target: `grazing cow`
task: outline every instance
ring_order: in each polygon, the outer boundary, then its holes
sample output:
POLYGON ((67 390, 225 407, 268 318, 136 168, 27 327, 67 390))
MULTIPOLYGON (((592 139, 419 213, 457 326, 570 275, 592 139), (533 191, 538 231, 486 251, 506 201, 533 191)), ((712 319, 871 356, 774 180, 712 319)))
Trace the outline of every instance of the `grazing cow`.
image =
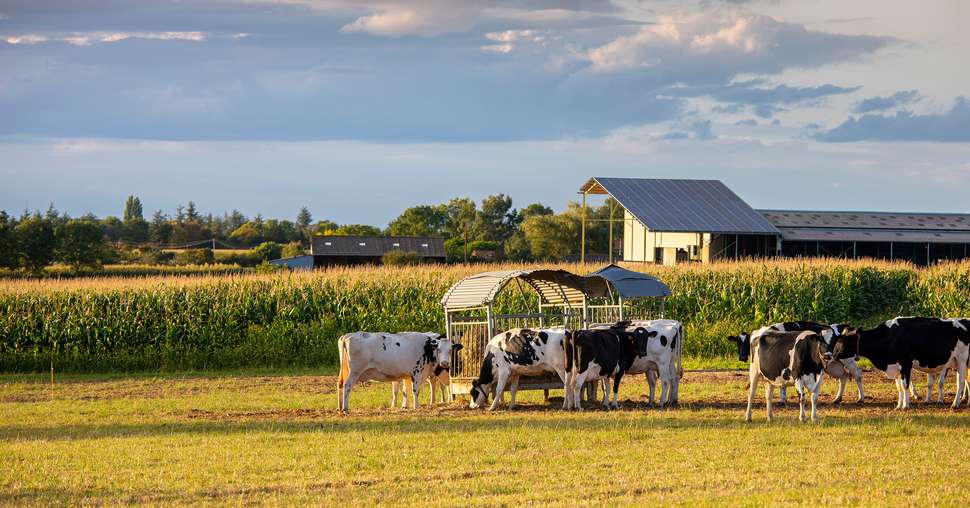
POLYGON ((542 329, 535 331, 530 329, 516 328, 496 335, 487 344, 478 379, 474 380, 470 392, 470 408, 482 407, 487 403, 490 390, 494 396, 493 401, 488 410, 495 410, 500 403, 506 386, 510 382, 510 409, 515 406, 519 377, 524 376, 535 376, 554 372, 566 383, 564 348, 564 339, 568 333, 565 329, 542 329))
MULTIPOLYGON (((436 401, 437 394, 440 394, 440 402, 445 403, 451 400, 450 383, 450 376, 448 369, 439 366, 435 368, 431 375, 427 378, 430 389, 430 394, 429 405, 433 407, 436 401)), ((392 391, 391 408, 396 407, 396 401, 399 390, 402 398, 401 409, 407 407, 408 396, 408 392, 412 390, 411 383, 408 376, 399 381, 392 382, 392 391)))
POLYGON ((911 375, 913 369, 936 374, 950 368, 957 370, 957 392, 953 404, 954 409, 960 406, 966 381, 968 356, 970 356, 970 336, 967 325, 959 320, 934 318, 902 317, 887 321, 872 329, 864 330, 848 329, 830 343, 830 351, 841 357, 846 353, 865 357, 897 384, 897 409, 906 409, 910 408, 910 395, 911 375))
POLYGON ((795 332, 767 332, 756 338, 751 340, 751 350, 752 360, 749 370, 749 388, 747 409, 745 417, 746 421, 751 421, 753 402, 759 379, 763 378, 767 383, 765 392, 768 422, 773 419, 772 402, 774 387, 795 386, 799 396, 800 420, 806 422, 805 407, 806 390, 811 392, 811 420, 816 422, 817 416, 816 410, 818 397, 826 364, 832 358, 821 335, 811 331, 797 331, 795 332))
MULTIPOLYGON (((582 410, 580 395, 582 387, 589 381, 613 379, 613 395, 612 408, 619 408, 618 393, 620 382, 624 374, 638 356, 645 356, 648 348, 648 337, 657 333, 640 326, 629 332, 625 328, 616 327, 608 330, 585 330, 566 333, 566 376, 564 402, 564 409, 572 409, 582 410)), ((604 380, 603 408, 608 410, 610 406, 608 386, 604 380)))
MULTIPOLYGON (((742 332, 735 336, 729 336, 728 340, 737 344, 739 355, 739 361, 747 362, 749 360, 751 339, 755 339, 767 332, 772 331, 788 332, 795 331, 812 331, 821 335, 828 344, 834 336, 838 335, 846 328, 846 324, 838 324, 826 325, 809 321, 793 321, 789 322, 777 323, 760 328, 750 333, 742 332)), ((839 372, 840 376, 832 376, 840 380, 840 384, 836 396, 833 400, 833 404, 841 404, 847 383, 850 378, 856 382, 858 394, 857 402, 861 404, 864 400, 864 391, 862 381, 862 370, 857 364, 853 355, 844 354, 840 359, 843 367, 839 372)), ((779 404, 785 404, 787 400, 787 392, 786 387, 780 387, 779 404)))
POLYGON ((412 384, 412 394, 411 407, 415 409, 420 387, 436 367, 449 368, 452 352, 462 349, 462 344, 455 344, 436 333, 429 332, 379 333, 358 332, 344 335, 337 341, 340 360, 340 371, 338 379, 338 410, 346 412, 349 408, 349 395, 354 384, 366 380, 394 381, 409 378, 412 384))
MULTIPOLYGON (((635 332, 638 328, 644 328, 648 332, 648 345, 646 353, 635 358, 631 366, 627 369, 626 374, 644 374, 649 387, 649 405, 654 406, 657 378, 661 380, 660 406, 678 403, 679 382, 683 374, 682 363, 682 350, 684 339, 683 325, 678 321, 667 319, 626 321, 616 323, 612 328, 623 328, 629 333, 635 332)), ((594 329, 607 329, 605 325, 599 325, 594 329)))

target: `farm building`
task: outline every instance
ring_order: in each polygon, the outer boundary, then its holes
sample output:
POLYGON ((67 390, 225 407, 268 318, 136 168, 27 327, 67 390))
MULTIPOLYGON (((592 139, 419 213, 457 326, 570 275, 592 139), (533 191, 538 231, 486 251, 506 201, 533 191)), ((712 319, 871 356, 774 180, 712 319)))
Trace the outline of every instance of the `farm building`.
MULTIPOLYGON (((805 257, 828 256, 851 258, 864 257, 905 260, 924 265, 947 259, 968 258, 970 242, 970 214, 754 210, 719 180, 679 180, 593 177, 580 188, 585 208, 587 195, 610 195, 623 210, 622 218, 614 218, 611 222, 623 222, 622 252, 624 261, 670 264, 768 256, 805 257)), ((581 249, 585 255, 585 238, 581 249)))
POLYGON ((297 269, 312 269, 318 267, 338 265, 379 264, 383 255, 393 251, 402 251, 418 254, 427 261, 436 262, 445 262, 446 256, 443 239, 427 237, 391 237, 369 236, 313 236, 310 255, 274 260, 270 263, 297 269))
POLYGON ((689 180, 612 178, 594 177, 580 188, 585 208, 587 195, 610 195, 623 209, 623 218, 612 220, 623 223, 623 260, 655 263, 668 265, 683 262, 708 262, 720 259, 733 259, 745 257, 763 257, 775 255, 778 249, 779 230, 762 215, 753 209, 719 180, 689 180))

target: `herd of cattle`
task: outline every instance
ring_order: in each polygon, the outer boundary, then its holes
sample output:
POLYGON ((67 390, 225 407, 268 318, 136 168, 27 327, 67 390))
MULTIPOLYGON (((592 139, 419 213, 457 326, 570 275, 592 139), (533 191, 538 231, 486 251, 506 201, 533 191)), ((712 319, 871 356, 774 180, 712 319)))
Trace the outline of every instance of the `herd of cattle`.
MULTIPOLYGON (((897 409, 910 408, 910 397, 917 397, 911 379, 913 369, 929 374, 926 402, 930 400, 936 382, 941 402, 945 377, 948 370, 957 371, 956 393, 952 406, 959 408, 965 395, 970 398, 967 370, 970 357, 970 319, 952 318, 897 317, 868 330, 841 324, 827 325, 806 321, 779 323, 728 338, 738 346, 739 360, 750 362, 746 420, 751 420, 753 400, 760 380, 766 381, 767 418, 771 421, 774 388, 780 388, 780 402, 786 402, 786 388, 793 385, 798 393, 801 421, 807 420, 806 404, 810 404, 811 417, 814 422, 820 387, 825 374, 841 381, 834 403, 840 403, 849 380, 855 380, 860 404, 865 398, 858 358, 865 358, 897 383, 897 409)), ((557 327, 536 330, 517 328, 496 335, 486 345, 478 378, 472 382, 470 408, 484 407, 491 396, 490 410, 497 408, 507 387, 510 393, 509 407, 514 407, 520 378, 556 374, 565 386, 562 409, 582 410, 581 391, 588 383, 600 381, 603 387, 603 408, 619 408, 618 393, 621 380, 626 375, 645 374, 649 387, 649 403, 653 406, 657 379, 661 382, 660 407, 677 403, 682 367, 683 326, 676 320, 663 319, 644 321, 625 321, 578 331, 557 327)), ((396 406, 398 391, 402 388, 402 408, 410 397, 412 409, 416 407, 420 386, 430 381, 432 405, 439 390, 443 401, 447 399, 452 356, 463 346, 432 332, 379 333, 359 332, 342 336, 338 341, 340 368, 338 380, 338 409, 347 412, 350 393, 356 383, 369 380, 392 381, 392 406, 396 406)))

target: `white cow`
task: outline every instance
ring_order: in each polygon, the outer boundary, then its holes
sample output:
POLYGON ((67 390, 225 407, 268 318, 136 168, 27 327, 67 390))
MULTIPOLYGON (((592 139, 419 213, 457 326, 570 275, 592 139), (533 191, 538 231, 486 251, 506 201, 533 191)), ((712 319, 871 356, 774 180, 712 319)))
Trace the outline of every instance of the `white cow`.
MULTIPOLYGON (((447 369, 437 366, 428 378, 428 382, 430 389, 430 396, 429 405, 433 407, 440 393, 440 403, 445 403, 451 401, 450 380, 450 375, 447 369)), ((408 399, 408 392, 413 390, 410 379, 407 377, 399 381, 392 382, 392 391, 391 408, 396 407, 396 402, 398 393, 400 390, 402 402, 400 408, 406 408, 408 399)))
POLYGON ((511 399, 508 408, 515 407, 519 377, 523 376, 530 377, 555 372, 565 384, 566 378, 563 342, 566 332, 563 328, 534 330, 517 328, 496 335, 487 344, 479 378, 473 381, 470 393, 470 407, 475 408, 486 405, 491 391, 494 398, 489 410, 495 410, 501 401, 506 385, 510 384, 511 399))
POLYGON ((415 409, 420 387, 433 372, 436 367, 449 368, 452 351, 460 350, 462 346, 431 332, 375 333, 357 332, 344 335, 338 339, 338 348, 340 360, 340 371, 338 379, 338 410, 346 412, 349 408, 349 396, 352 388, 356 383, 369 380, 388 381, 396 381, 406 378, 410 379, 412 391, 411 407, 415 409))
MULTIPOLYGON (((639 328, 643 328, 650 332, 646 355, 636 357, 632 365, 625 373, 630 374, 644 374, 649 387, 649 403, 652 407, 655 403, 656 384, 658 377, 661 381, 660 405, 677 404, 679 395, 679 382, 683 375, 682 352, 684 337, 683 326, 679 321, 668 319, 658 319, 656 320, 639 320, 617 323, 617 325, 624 324, 627 332, 632 332, 639 328)), ((608 329, 611 325, 594 325, 595 329, 608 329)))

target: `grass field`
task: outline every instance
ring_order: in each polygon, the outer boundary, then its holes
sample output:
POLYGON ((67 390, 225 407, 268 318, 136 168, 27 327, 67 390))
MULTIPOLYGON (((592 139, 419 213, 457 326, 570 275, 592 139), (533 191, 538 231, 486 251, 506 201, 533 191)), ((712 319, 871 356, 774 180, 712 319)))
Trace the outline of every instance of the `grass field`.
MULTIPOLYGON (((643 402, 644 382, 639 378, 624 385, 622 411, 590 409, 582 413, 561 413, 561 391, 546 405, 538 392, 526 392, 522 409, 489 413, 467 409, 462 403, 418 411, 388 409, 388 385, 367 384, 354 391, 350 416, 337 415, 332 372, 291 371, 283 373, 113 377, 77 375, 59 379, 52 388, 44 375, 0 376, 0 504, 38 505, 91 504, 259 504, 488 506, 533 504, 576 505, 644 505, 651 503, 686 505, 901 505, 934 506, 965 506, 970 484, 966 471, 970 411, 920 403, 910 412, 895 412, 893 383, 869 373, 866 382, 871 401, 865 405, 821 406, 819 424, 799 424, 795 403, 776 412, 776 422, 767 425, 760 393, 754 423, 743 423, 744 372, 688 372, 682 386, 680 409, 648 409, 643 402)), ((822 401, 831 400, 835 384, 828 381, 822 401)), ((846 399, 856 400, 851 386, 846 399)))

